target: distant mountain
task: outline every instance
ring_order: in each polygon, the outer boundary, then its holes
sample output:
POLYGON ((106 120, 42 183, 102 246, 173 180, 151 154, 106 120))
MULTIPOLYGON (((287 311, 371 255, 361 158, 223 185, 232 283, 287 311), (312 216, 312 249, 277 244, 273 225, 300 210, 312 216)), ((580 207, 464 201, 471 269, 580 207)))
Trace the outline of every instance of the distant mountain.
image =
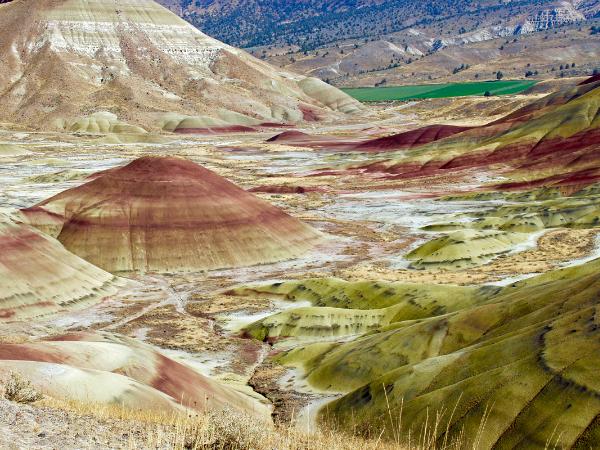
POLYGON ((421 2, 402 0, 337 0, 333 1, 311 0, 292 2, 276 0, 225 1, 221 0, 160 0, 163 4, 208 34, 235 46, 248 48, 254 55, 286 69, 312 75, 339 85, 366 85, 385 82, 444 81, 490 78, 499 70, 511 76, 537 76, 536 72, 550 78, 574 63, 579 69, 565 75, 587 74, 598 61, 596 34, 593 42, 585 42, 591 24, 600 25, 600 0, 444 0, 421 2), (528 46, 511 46, 512 41, 542 34, 548 34, 532 40, 528 46), (421 60, 426 69, 420 70, 408 65, 421 60), (509 46, 522 57, 500 52, 509 46), (572 31, 578 32, 577 42, 573 42, 572 31), (550 49, 549 54, 539 53, 540 49, 550 49), (561 35, 553 32, 559 29, 568 33, 561 35), (479 64, 483 66, 472 70, 467 69, 479 64))
MULTIPOLYGON (((412 26, 440 23, 453 19, 462 22, 465 31, 473 31, 487 25, 499 27, 497 33, 524 33, 582 20, 598 13, 600 2, 596 0, 513 0, 442 0, 419 2, 408 0, 336 0, 332 1, 316 0, 305 0, 294 2, 283 0, 250 0, 246 1, 206 0, 159 0, 165 5, 210 35, 234 46, 247 47, 270 45, 296 45, 309 48, 344 39, 378 36, 396 32, 412 26)), ((445 44, 432 42, 430 48, 445 44)))

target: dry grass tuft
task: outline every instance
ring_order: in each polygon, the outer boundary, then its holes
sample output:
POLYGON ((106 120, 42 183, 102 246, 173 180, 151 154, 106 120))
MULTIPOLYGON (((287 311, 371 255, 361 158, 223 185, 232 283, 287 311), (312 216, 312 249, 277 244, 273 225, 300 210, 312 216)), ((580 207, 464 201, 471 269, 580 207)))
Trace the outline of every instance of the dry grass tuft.
POLYGON ((9 400, 14 402, 27 404, 36 402, 42 399, 43 395, 33 387, 30 381, 23 378, 19 375, 15 373, 11 373, 8 378, 4 383, 4 397, 9 400))

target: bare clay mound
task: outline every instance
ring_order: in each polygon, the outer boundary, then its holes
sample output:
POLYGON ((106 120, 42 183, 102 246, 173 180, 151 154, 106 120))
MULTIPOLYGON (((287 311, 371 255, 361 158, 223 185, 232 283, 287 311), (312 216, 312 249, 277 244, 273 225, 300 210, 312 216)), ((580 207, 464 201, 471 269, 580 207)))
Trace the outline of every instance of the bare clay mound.
POLYGON ((174 113, 185 119, 219 122, 224 127, 254 123, 293 123, 303 121, 309 109, 315 117, 330 119, 361 110, 360 104, 347 95, 319 80, 284 72, 207 36, 152 0, 125 0, 117 2, 97 0, 21 0, 0 5, 0 100, 3 104, 0 120, 38 129, 80 130, 82 121, 88 123, 95 113, 107 112, 119 118, 119 132, 130 130, 160 131, 166 117, 174 113))
POLYGON ((57 238, 67 249, 109 272, 135 271, 146 272, 195 271, 256 265, 294 258, 311 249, 321 238, 321 234, 312 228, 212 172, 188 160, 170 157, 143 157, 123 167, 103 172, 90 182, 57 195, 23 212, 32 224, 57 238))

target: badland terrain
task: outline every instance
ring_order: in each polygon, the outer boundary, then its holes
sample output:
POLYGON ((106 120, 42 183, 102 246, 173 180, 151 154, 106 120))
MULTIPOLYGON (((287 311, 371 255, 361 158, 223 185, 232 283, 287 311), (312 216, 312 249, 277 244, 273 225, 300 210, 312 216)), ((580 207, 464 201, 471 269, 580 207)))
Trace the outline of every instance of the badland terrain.
MULTIPOLYGON (((14 0, 0 4, 0 392, 0 444, 4 448, 389 449, 596 448, 600 439, 600 319, 600 78, 591 67, 600 47, 589 29, 597 13, 596 2, 439 2, 431 11, 426 4, 398 2, 333 2, 325 13, 319 1, 285 7, 257 2, 168 2, 187 21, 152 0, 14 0), (551 70, 530 87, 515 93, 363 103, 298 65, 274 66, 276 56, 261 58, 209 36, 193 25, 239 21, 240 33, 218 36, 236 45, 281 45, 287 29, 308 36, 303 27, 317 20, 332 31, 393 13, 423 30, 454 23, 473 10, 480 19, 459 35, 487 26, 535 28, 512 36, 505 48, 527 42, 571 43, 582 59, 562 75, 551 70), (526 18, 539 9, 552 11, 545 26, 526 18), (285 18, 289 23, 272 29, 268 42, 259 30, 285 18), (497 18, 508 10, 510 22, 497 18)), ((452 51, 468 51, 507 40, 508 35, 461 44, 454 42, 418 58, 422 73, 442 73, 433 61, 452 51)), ((501 52, 496 60, 481 50, 481 65, 512 64, 501 52)), ((388 24, 388 33, 417 34, 388 24)), ((338 32, 336 43, 356 37, 338 32)))

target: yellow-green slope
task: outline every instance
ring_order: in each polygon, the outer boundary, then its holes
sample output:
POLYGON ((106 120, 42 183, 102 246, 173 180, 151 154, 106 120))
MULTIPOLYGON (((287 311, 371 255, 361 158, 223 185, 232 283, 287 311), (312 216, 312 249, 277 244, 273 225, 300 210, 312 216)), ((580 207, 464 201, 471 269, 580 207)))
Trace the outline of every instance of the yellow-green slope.
POLYGON ((407 283, 359 282, 348 282, 338 279, 324 278, 281 283, 261 287, 241 288, 230 292, 236 295, 252 295, 275 296, 292 300, 310 301, 314 306, 287 310, 258 321, 248 326, 246 332, 257 339, 268 340, 287 337, 306 338, 310 339, 332 337, 338 337, 362 334, 397 322, 439 315, 484 302, 498 288, 488 288, 424 285, 407 283))
POLYGON ((393 418, 398 418, 402 406, 403 424, 422 424, 437 411, 447 410, 437 431, 440 440, 447 427, 453 437, 464 431, 469 439, 474 439, 487 409, 488 416, 478 448, 544 448, 553 433, 559 448, 595 448, 600 432, 600 379, 598 375, 600 367, 600 259, 588 264, 549 273, 505 288, 486 305, 471 307, 455 313, 397 326, 336 347, 311 357, 320 361, 308 379, 327 377, 330 389, 344 391, 355 374, 366 383, 328 406, 321 414, 348 428, 387 423, 390 433, 388 404, 393 418))
MULTIPOLYGON (((387 313, 378 328, 371 322, 372 328, 354 340, 338 342, 315 342, 280 353, 275 359, 282 364, 302 368, 310 385, 316 388, 346 394, 320 411, 320 420, 333 422, 348 431, 380 430, 383 425, 387 438, 393 438, 398 421, 402 416, 402 438, 421 432, 421 427, 441 412, 438 427, 430 429, 441 444, 446 438, 453 439, 464 433, 468 447, 503 449, 596 448, 600 435, 600 259, 589 263, 555 271, 502 288, 485 288, 373 283, 349 283, 333 279, 307 280, 236 291, 237 294, 276 295, 323 305, 323 316, 335 309, 340 317, 346 312, 359 321, 359 315, 387 313), (397 295, 380 296, 392 287, 397 295), (333 303, 343 308, 331 308, 333 303)), ((282 325, 294 314, 307 323, 321 308, 315 306, 293 313, 276 315, 282 325)), ((254 330, 268 330, 269 318, 250 327, 254 330)))

